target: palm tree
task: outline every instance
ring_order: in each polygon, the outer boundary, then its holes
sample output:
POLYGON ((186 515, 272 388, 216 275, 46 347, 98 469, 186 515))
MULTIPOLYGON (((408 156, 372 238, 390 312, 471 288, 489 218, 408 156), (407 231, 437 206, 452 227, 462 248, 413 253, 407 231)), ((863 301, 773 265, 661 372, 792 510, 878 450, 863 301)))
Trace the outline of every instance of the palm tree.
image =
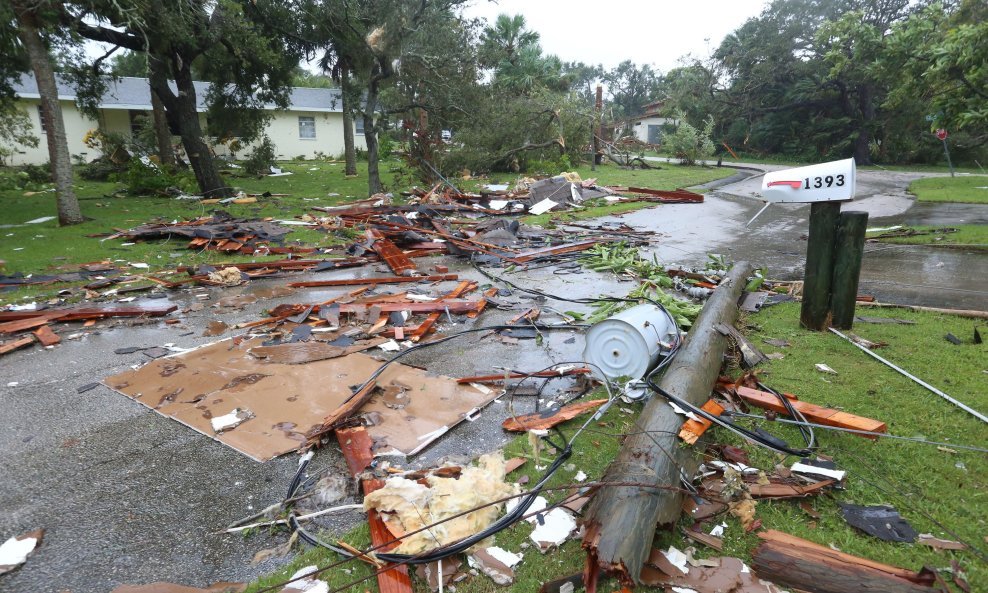
POLYGON ((502 13, 497 18, 493 26, 489 25, 482 31, 479 55, 479 60, 482 66, 496 68, 504 61, 515 64, 521 51, 525 48, 533 46, 538 47, 539 37, 539 32, 526 29, 526 22, 524 16, 520 14, 512 16, 502 13))

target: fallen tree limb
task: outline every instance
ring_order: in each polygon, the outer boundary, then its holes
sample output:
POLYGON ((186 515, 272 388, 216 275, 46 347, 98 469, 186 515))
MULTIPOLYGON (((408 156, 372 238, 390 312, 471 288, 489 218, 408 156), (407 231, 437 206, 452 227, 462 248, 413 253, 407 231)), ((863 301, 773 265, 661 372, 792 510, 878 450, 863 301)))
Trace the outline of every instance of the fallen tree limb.
MULTIPOLYGON (((586 517, 583 544, 589 555, 589 574, 593 575, 601 571, 617 577, 623 584, 631 586, 638 582, 642 568, 649 556, 656 525, 675 523, 681 511, 682 493, 676 492, 684 464, 691 463, 692 451, 681 447, 677 436, 685 419, 675 413, 663 397, 655 395, 646 405, 616 458, 609 467, 603 480, 609 482, 654 483, 656 488, 631 486, 602 489, 595 494, 586 517)), ((719 323, 734 324, 738 314, 737 302, 752 268, 747 262, 738 262, 706 303, 680 350, 659 382, 659 386, 679 398, 700 407, 708 398, 719 374, 728 339, 714 329, 719 323)), ((587 593, 593 593, 592 583, 588 582, 587 593)))

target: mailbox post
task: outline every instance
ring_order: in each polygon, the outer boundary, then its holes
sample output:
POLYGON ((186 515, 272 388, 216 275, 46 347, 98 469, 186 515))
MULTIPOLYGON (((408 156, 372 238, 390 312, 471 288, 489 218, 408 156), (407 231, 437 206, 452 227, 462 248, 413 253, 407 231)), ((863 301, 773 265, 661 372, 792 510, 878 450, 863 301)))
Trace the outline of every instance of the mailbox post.
POLYGON ((833 322, 833 311, 840 311, 839 326, 849 328, 853 315, 867 218, 867 214, 859 212, 851 216, 841 216, 840 203, 854 198, 856 179, 856 168, 853 158, 769 173, 763 177, 762 194, 769 203, 810 203, 811 207, 800 321, 805 328, 824 332, 833 322), (834 293, 835 281, 840 288, 834 293))

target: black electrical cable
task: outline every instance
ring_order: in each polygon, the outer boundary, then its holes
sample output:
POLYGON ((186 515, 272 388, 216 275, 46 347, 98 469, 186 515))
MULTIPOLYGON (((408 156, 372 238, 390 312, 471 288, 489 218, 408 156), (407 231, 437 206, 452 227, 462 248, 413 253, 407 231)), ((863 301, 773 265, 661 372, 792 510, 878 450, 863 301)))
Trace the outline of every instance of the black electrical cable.
POLYGON ((803 423, 797 424, 799 430, 803 437, 807 447, 811 449, 815 448, 815 435, 812 427, 805 416, 793 406, 787 396, 760 382, 756 384, 763 390, 776 396, 787 410, 789 416, 803 423))

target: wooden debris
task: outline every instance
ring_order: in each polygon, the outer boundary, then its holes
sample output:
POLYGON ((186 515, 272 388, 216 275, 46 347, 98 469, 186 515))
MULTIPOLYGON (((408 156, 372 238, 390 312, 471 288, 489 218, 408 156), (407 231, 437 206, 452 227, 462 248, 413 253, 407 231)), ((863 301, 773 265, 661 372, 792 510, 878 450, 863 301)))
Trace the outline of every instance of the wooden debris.
MULTIPOLYGON (((799 400, 790 399, 790 402, 794 408, 807 418, 810 422, 843 428, 878 433, 885 433, 887 428, 885 423, 872 419, 812 404, 799 400)), ((788 414, 788 410, 774 394, 746 387, 740 386, 736 388, 738 396, 751 405, 783 414, 788 414)), ((879 437, 863 434, 858 436, 875 439, 879 437)))
POLYGON ((32 332, 41 344, 46 347, 55 345, 61 342, 61 338, 47 325, 44 325, 32 332))
POLYGON ((2 343, 0 343, 0 355, 6 354, 10 352, 29 345, 33 343, 35 339, 33 335, 28 335, 17 339, 2 343))
MULTIPOLYGON (((682 428, 679 433, 679 437, 688 444, 694 444, 699 438, 714 422, 700 416, 698 420, 689 419, 684 423, 682 428)), ((711 398, 700 408, 712 415, 719 416, 724 412, 724 407, 711 398)))
POLYGON ((379 231, 375 229, 371 229, 367 231, 368 237, 373 239, 374 241, 371 247, 378 255, 392 270, 396 275, 403 276, 408 275, 416 270, 415 263, 397 247, 392 241, 388 239, 379 231))
POLYGON ((600 399, 571 404, 555 409, 551 408, 544 411, 527 414, 506 419, 502 424, 503 429, 513 432, 525 432, 531 430, 545 430, 569 420, 587 411, 600 406, 609 401, 605 399, 600 399))
POLYGON ((854 556, 775 530, 769 530, 757 534, 763 541, 754 552, 753 561, 755 571, 761 577, 783 586, 787 586, 817 593, 855 593, 863 590, 872 593, 934 593, 934 576, 926 572, 919 573, 854 556))
POLYGON ((391 284, 421 282, 433 282, 458 280, 458 274, 440 274, 442 275, 418 276, 386 277, 358 278, 314 281, 289 283, 288 286, 293 287, 319 287, 391 284))

